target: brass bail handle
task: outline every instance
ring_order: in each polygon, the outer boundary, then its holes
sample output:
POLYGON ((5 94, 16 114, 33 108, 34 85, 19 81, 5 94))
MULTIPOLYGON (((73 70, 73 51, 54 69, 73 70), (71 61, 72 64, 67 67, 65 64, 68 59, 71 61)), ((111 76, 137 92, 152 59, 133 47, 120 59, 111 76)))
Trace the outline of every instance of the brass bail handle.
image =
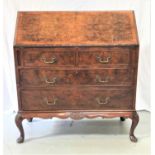
POLYGON ((103 81, 99 75, 96 75, 96 82, 103 83, 107 83, 108 81, 108 77, 104 78, 106 79, 104 80, 103 81))
POLYGON ((47 97, 45 97, 44 100, 47 105, 55 105, 57 100, 57 98, 53 97, 53 101, 48 101, 47 97))
POLYGON ((56 79, 58 78, 54 77, 50 80, 49 81, 46 77, 45 79, 45 83, 48 84, 55 84, 56 83, 56 79))
POLYGON ((100 63, 104 64, 109 63, 109 62, 111 58, 110 56, 109 56, 105 58, 101 58, 100 56, 96 56, 97 61, 100 63))
POLYGON ((47 61, 47 60, 44 56, 41 60, 46 64, 53 64, 57 61, 56 57, 52 57, 50 61, 47 61))
POLYGON ((98 104, 103 105, 108 104, 110 101, 110 97, 106 97, 103 99, 99 99, 101 98, 97 97, 96 100, 98 104), (104 100, 104 102, 101 101, 104 100))

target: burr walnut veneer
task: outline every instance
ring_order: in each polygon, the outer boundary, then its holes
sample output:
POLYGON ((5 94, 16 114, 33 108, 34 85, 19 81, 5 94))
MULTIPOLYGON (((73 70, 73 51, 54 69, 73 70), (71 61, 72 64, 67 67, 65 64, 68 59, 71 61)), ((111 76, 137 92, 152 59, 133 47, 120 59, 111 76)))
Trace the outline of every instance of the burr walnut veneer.
POLYGON ((136 142, 137 140, 134 134, 135 127, 137 126, 139 118, 135 108, 136 87, 138 60, 138 54, 139 46, 134 14, 132 11, 106 11, 104 12, 19 12, 17 18, 16 31, 15 35, 14 50, 16 73, 16 79, 18 96, 19 110, 15 120, 17 126, 20 132, 19 143, 24 142, 24 132, 22 124, 23 119, 27 119, 31 122, 33 117, 50 118, 56 117, 64 119, 65 118, 71 118, 76 120, 84 118, 93 118, 97 117, 106 118, 120 117, 122 121, 126 118, 130 118, 132 121, 130 132, 130 137, 131 141, 136 142))

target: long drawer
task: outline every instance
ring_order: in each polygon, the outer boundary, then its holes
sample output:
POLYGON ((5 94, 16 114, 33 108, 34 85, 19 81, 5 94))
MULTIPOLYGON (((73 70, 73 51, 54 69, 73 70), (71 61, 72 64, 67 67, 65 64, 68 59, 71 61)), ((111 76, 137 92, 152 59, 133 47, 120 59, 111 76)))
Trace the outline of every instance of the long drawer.
POLYGON ((20 70, 20 84, 27 87, 31 86, 44 87, 53 86, 60 85, 58 86, 65 85, 90 85, 109 86, 129 86, 133 84, 134 80, 133 81, 134 75, 134 70, 132 69, 95 69, 89 70, 91 69, 75 70, 53 70, 49 68, 47 69, 26 69, 20 70))
POLYGON ((134 91, 131 89, 101 89, 97 88, 85 89, 76 88, 72 89, 62 88, 60 89, 40 90, 25 90, 21 91, 21 98, 22 110, 50 111, 51 110, 81 110, 128 110, 133 109, 133 97, 134 91))

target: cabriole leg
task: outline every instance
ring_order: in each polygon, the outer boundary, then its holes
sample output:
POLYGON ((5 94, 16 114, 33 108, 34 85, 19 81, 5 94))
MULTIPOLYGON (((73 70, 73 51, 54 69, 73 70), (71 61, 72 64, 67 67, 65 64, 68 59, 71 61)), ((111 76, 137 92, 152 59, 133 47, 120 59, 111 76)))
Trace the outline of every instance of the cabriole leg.
POLYGON ((20 135, 18 139, 17 138, 17 143, 22 143, 24 140, 24 132, 22 123, 23 119, 21 115, 21 114, 18 113, 15 118, 15 122, 18 129, 19 129, 20 135))
POLYGON ((137 139, 134 134, 134 131, 139 121, 139 117, 136 111, 134 112, 133 112, 132 116, 131 120, 132 118, 132 123, 130 131, 130 140, 133 142, 137 142, 137 139))

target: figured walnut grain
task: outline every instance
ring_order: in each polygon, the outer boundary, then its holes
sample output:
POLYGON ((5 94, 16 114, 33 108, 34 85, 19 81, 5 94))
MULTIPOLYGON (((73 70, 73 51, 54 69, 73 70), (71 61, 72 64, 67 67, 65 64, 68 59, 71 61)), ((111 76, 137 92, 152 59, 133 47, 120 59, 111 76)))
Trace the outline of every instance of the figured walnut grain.
POLYGON ((70 45, 68 46, 75 45, 128 45, 137 45, 138 43, 137 30, 136 32, 135 26, 134 13, 130 11, 108 11, 102 12, 104 11, 98 12, 65 12, 19 12, 18 17, 17 28, 16 32, 15 45, 26 45, 24 46, 31 45, 59 45, 63 46, 70 45))
POLYGON ((121 117, 122 121, 125 118, 130 118, 132 121, 130 132, 130 140, 136 143, 137 139, 134 134, 134 131, 138 123, 139 119, 138 115, 135 110, 136 92, 138 61, 138 54, 139 46, 135 20, 134 13, 133 11, 118 11, 72 12, 19 12, 17 21, 14 48, 18 102, 19 108, 16 118, 16 125, 20 132, 20 136, 17 142, 22 143, 24 140, 24 132, 22 124, 23 119, 32 120, 34 117, 49 118, 57 117, 62 119, 69 118, 77 120, 85 118, 94 118, 99 117, 106 118, 121 117), (45 83, 45 76, 50 82, 55 75, 57 77, 55 85, 45 83), (96 75, 99 75, 102 81, 106 80, 107 75, 108 77, 108 83, 98 83, 96 80, 96 75), (45 57, 47 61, 53 60, 53 57, 57 57, 55 62, 50 64, 42 62, 42 57, 45 57), (99 62, 95 57, 100 57, 103 63, 99 62))

